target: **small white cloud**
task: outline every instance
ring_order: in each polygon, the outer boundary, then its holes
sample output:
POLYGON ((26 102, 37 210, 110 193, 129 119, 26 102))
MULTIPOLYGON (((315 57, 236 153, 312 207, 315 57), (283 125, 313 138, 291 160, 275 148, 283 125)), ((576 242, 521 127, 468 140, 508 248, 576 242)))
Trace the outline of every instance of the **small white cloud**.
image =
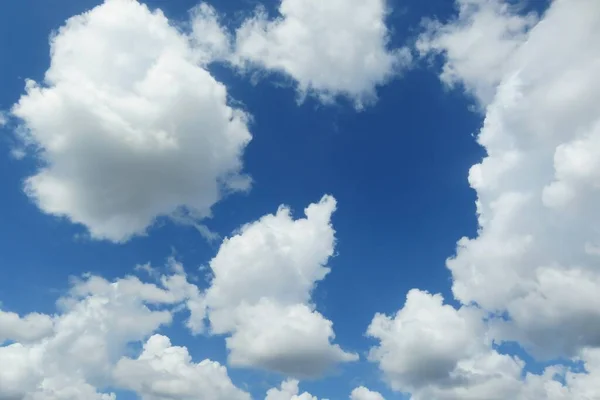
POLYGON ((206 3, 201 3, 191 10, 190 15, 192 31, 191 36, 191 42, 193 50, 198 55, 200 62, 207 63, 214 61, 223 61, 229 59, 232 51, 232 39, 230 34, 221 24, 220 19, 215 9, 206 3))
POLYGON ((144 345, 143 351, 138 358, 134 359, 123 357, 117 364, 114 371, 115 379, 119 387, 134 391, 144 400, 182 400, 203 399, 226 400, 250 400, 250 395, 235 387, 228 376, 226 368, 215 362, 206 359, 197 364, 193 363, 186 347, 172 346, 169 338, 161 335, 152 335, 144 345))
POLYGON ((266 11, 260 9, 236 31, 234 62, 245 69, 254 66, 285 74, 296 81, 298 93, 301 99, 308 94, 315 95, 325 102, 330 102, 337 96, 347 96, 359 108, 376 100, 376 88, 396 76, 411 63, 411 55, 408 49, 388 50, 390 32, 385 23, 387 5, 385 0, 282 0, 279 6, 280 17, 273 20, 268 19, 266 11))
POLYGON ((354 389, 350 396, 350 400, 385 400, 383 396, 380 393, 372 391, 363 386, 354 389))
POLYGON ((318 400, 317 397, 313 396, 307 392, 299 394, 299 381, 291 379, 286 381, 282 382, 280 388, 273 388, 268 390, 266 396, 265 400, 318 400))

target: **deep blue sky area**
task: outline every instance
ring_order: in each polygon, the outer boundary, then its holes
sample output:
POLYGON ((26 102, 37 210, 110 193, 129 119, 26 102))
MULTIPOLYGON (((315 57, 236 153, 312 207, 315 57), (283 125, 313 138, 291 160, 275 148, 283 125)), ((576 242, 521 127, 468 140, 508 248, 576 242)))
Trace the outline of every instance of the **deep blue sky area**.
MULTIPOLYGON (((481 123, 481 115, 468 110, 471 102, 460 90, 445 89, 432 69, 416 67, 378 90, 378 103, 358 113, 344 100, 327 107, 310 98, 298 106, 291 82, 282 77, 275 78, 284 86, 274 86, 269 78, 255 83, 222 65, 213 65, 211 72, 228 87, 230 97, 241 102, 254 119, 250 128, 254 137, 244 156, 245 170, 254 180, 251 192, 229 196, 214 207, 214 217, 205 224, 224 237, 243 224, 275 211, 280 204, 289 204, 298 217, 306 206, 330 192, 339 202, 333 221, 338 240, 337 255, 331 262, 332 272, 318 287, 314 297, 318 309, 334 323, 338 344, 347 349, 364 354, 372 343, 363 335, 375 312, 393 313, 403 305, 407 291, 415 287, 442 294, 452 303, 445 260, 454 254, 457 239, 476 233, 475 196, 467 181, 468 168, 484 156, 474 137, 481 123)), ((14 140, 9 123, 0 135, 0 302, 11 310, 53 312, 55 299, 68 287, 68 277, 88 271, 113 279, 133 272, 134 265, 150 262, 159 267, 173 254, 193 273, 215 255, 218 246, 207 243, 195 230, 163 221, 145 236, 121 245, 80 239, 83 228, 41 213, 22 192, 22 181, 37 168, 32 159, 16 160, 9 155, 14 140)), ((48 36, 68 18, 99 3, 91 0, 22 0, 1 2, 0 16, 0 109, 8 110, 22 94, 26 77, 41 81, 49 63, 48 36)), ((392 47, 414 39, 423 16, 447 19, 454 11, 451 1, 396 1, 389 2, 393 10, 388 21, 393 31, 392 47)), ((364 361, 342 367, 338 375, 326 380, 303 383, 303 388, 326 398, 344 398, 356 384, 367 384, 392 399, 401 397, 391 394, 380 381, 377 369, 364 361)), ((187 345, 195 358, 210 357, 220 361, 226 360, 221 338, 192 338, 182 330, 167 329, 174 343, 187 345)), ((212 4, 227 17, 226 23, 232 26, 259 3, 253 0, 222 0, 212 4)), ((234 382, 254 381, 252 392, 258 395, 281 380, 276 375, 230 369, 234 382)), ((147 0, 149 7, 161 7, 170 18, 183 21, 194 0, 147 0)), ((275 0, 264 1, 268 7, 275 7, 275 0)))

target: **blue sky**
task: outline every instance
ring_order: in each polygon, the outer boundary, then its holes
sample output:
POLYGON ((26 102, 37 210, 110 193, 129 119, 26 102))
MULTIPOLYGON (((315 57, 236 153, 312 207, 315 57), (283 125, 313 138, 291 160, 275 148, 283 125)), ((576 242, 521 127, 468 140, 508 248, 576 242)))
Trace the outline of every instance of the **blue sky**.
MULTIPOLYGON (((24 0, 0 5, 0 108, 8 117, 0 141, 1 222, 0 229, 0 312, 26 315, 33 312, 46 314, 53 327, 32 342, 0 333, 5 349, 19 342, 32 347, 58 336, 61 318, 70 313, 55 306, 75 284, 69 279, 89 273, 112 282, 132 274, 148 277, 134 267, 148 263, 165 274, 171 257, 184 266, 188 278, 212 311, 209 269, 219 275, 214 257, 226 253, 223 237, 247 237, 237 229, 289 205, 294 219, 303 218, 303 209, 330 193, 338 202, 331 221, 335 234, 334 254, 323 261, 332 271, 323 279, 314 279, 307 303, 333 324, 337 346, 360 357, 356 362, 334 362, 325 374, 307 379, 262 365, 241 367, 229 358, 224 338, 243 333, 243 323, 219 335, 192 335, 185 326, 187 311, 174 313, 174 320, 127 343, 124 356, 134 360, 151 333, 169 336, 174 346, 186 346, 195 363, 208 358, 225 365, 233 384, 257 399, 289 377, 300 378, 301 390, 323 399, 346 399, 355 387, 364 386, 388 399, 430 399, 493 398, 484 384, 453 378, 474 360, 502 358, 493 370, 509 377, 494 392, 515 398, 592 399, 600 390, 593 382, 599 315, 585 305, 596 304, 582 280, 598 283, 594 222, 598 215, 591 205, 597 197, 597 164, 578 169, 579 160, 592 160, 597 139, 594 87, 600 83, 592 72, 600 54, 582 46, 600 35, 594 23, 600 16, 599 6, 590 0, 569 6, 567 1, 524 2, 520 8, 503 1, 389 1, 382 21, 388 41, 381 42, 383 54, 402 48, 413 57, 392 72, 373 78, 353 67, 340 66, 335 59, 315 58, 328 78, 352 74, 351 89, 338 88, 324 78, 300 76, 294 70, 271 67, 267 55, 244 53, 243 40, 232 33, 251 18, 260 1, 228 0, 212 4, 221 27, 234 40, 226 56, 211 54, 197 66, 226 88, 228 106, 245 111, 252 140, 241 148, 242 171, 253 179, 249 190, 217 194, 209 203, 211 217, 186 217, 183 222, 164 212, 141 232, 127 232, 122 240, 94 237, 94 223, 74 223, 79 211, 69 209, 65 199, 61 217, 23 187, 26 179, 72 155, 66 152, 51 156, 46 138, 80 122, 81 115, 40 116, 50 108, 34 101, 21 113, 13 107, 25 93, 25 78, 41 83, 50 65, 49 37, 70 18, 102 4, 98 1, 56 1, 24 0), (547 25, 572 26, 573 19, 588 27, 560 40, 555 54, 547 44, 560 35, 547 25), (366 91, 352 92, 353 84, 362 77, 377 96, 361 108, 356 104, 366 91), (513 356, 528 362, 514 377, 502 369, 513 356), (561 373, 559 388, 551 369, 574 363, 588 366, 561 373), (388 315, 394 324, 376 329, 376 313, 388 315), (208 241, 193 225, 206 226, 220 237, 208 241), (574 71, 581 74, 570 90, 560 85, 574 71), (457 242, 464 236, 474 240, 461 244, 457 257, 446 267, 446 259, 457 255, 457 242), (303 101, 299 93, 306 78, 313 85, 303 101), (488 342, 485 337, 506 345, 497 354, 488 342), (33 144, 25 148, 22 132, 30 130, 33 144), (556 133, 539 117, 551 114, 556 133), (568 105, 554 98, 584 99, 568 105), (448 306, 435 303, 439 292, 448 306), (427 25, 423 19, 438 20, 439 25, 427 25), (554 341, 553 336, 582 338, 554 341), (547 365, 548 380, 539 375, 547 365), (506 318, 488 317, 503 312, 506 318), (334 92, 333 101, 322 98, 334 92), (527 203, 532 196, 540 202, 527 203)), ((189 12, 197 2, 147 0, 149 10, 162 9, 174 32, 201 41, 207 32, 191 33, 189 12)), ((136 398, 136 377, 124 377, 112 366, 111 378, 81 377, 100 392, 114 391, 119 399, 136 398)), ((44 86, 53 89, 88 65, 66 58, 55 63, 56 80, 44 86)), ((101 170, 112 161, 84 145, 77 169, 101 170)), ((210 113, 193 115, 192 134, 217 139, 210 113)), ((234 398, 227 395, 166 396, 139 389, 137 395, 145 400, 234 398)), ((29 399, 51 376, 43 376, 30 388, 21 383, 18 398, 29 399)), ((101 190, 92 175, 80 175, 69 174, 86 189, 101 190)), ((81 207, 92 214, 110 202, 110 194, 81 207)), ((278 14, 279 1, 264 1, 270 23, 278 14)), ((183 172, 204 167, 182 156, 183 172)), ((310 10, 315 1, 285 0, 310 10)), ((142 179, 159 182, 156 174, 142 169, 142 179)), ((217 311, 207 312, 205 323, 214 327, 217 311)), ((123 179, 125 189, 135 192, 138 182, 123 179)), ((56 393, 35 399, 72 399, 56 393)), ((361 58, 358 33, 349 28, 361 58)), ((470 372, 486 377, 494 374, 477 368, 470 372)), ((117 163, 116 175, 128 176, 122 165, 117 163)), ((369 0, 363 4, 376 8, 382 1, 369 0)), ((79 95, 91 99, 82 83, 79 95)), ((379 399, 355 394, 354 400, 379 399)), ((150 192, 162 189, 149 183, 150 192)), ((116 6, 129 1, 111 0, 116 6)), ((1 391, 0 399, 13 397, 1 391)))

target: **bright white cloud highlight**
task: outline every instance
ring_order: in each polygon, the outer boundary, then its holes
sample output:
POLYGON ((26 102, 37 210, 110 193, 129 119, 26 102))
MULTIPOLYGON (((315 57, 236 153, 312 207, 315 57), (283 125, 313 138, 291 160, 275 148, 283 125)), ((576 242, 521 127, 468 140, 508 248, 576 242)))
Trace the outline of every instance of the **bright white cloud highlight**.
POLYGON ((288 207, 281 206, 276 214, 267 215, 255 222, 243 226, 237 235, 224 240, 217 254, 209 264, 214 275, 211 285, 206 294, 211 330, 217 334, 231 334, 227 339, 227 346, 230 352, 229 361, 233 366, 257 367, 299 377, 320 375, 338 363, 356 360, 357 356, 343 351, 339 346, 331 343, 335 336, 331 322, 315 310, 315 306, 311 302, 311 293, 317 283, 330 273, 326 263, 333 254, 335 245, 335 232, 330 222, 331 216, 336 208, 336 200, 330 196, 326 196, 318 203, 312 204, 305 209, 306 217, 294 220, 288 207))
POLYGON ((389 50, 389 32, 385 22, 387 7, 386 0, 282 0, 279 5, 279 17, 270 21, 265 10, 258 9, 255 16, 246 21, 236 32, 234 63, 246 68, 254 66, 282 73, 296 81, 298 93, 301 99, 310 94, 318 96, 322 101, 330 102, 337 96, 345 96, 354 101, 359 108, 376 100, 376 87, 385 83, 409 65, 412 57, 407 49, 389 50))
POLYGON ((26 180, 25 191, 45 213, 66 218, 87 228, 93 238, 122 242, 134 235, 143 235, 158 216, 167 216, 184 207, 195 220, 209 216, 211 207, 224 193, 249 189, 249 178, 241 174, 243 150, 251 139, 247 126, 248 116, 242 111, 228 106, 227 89, 204 68, 204 64, 223 51, 223 33, 219 28, 214 10, 202 4, 194 12, 194 40, 179 32, 159 10, 153 11, 134 0, 107 0, 105 3, 83 14, 69 19, 51 39, 51 63, 42 83, 28 81, 25 93, 11 111, 26 129, 24 141, 43 165, 38 172, 26 180))

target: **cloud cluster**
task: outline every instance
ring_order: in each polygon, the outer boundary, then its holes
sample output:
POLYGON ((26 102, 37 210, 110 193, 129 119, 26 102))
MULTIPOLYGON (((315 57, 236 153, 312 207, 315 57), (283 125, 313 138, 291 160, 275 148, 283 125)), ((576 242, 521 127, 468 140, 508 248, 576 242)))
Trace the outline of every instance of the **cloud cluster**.
POLYGON ((203 29, 203 35, 192 40, 172 26, 160 10, 153 11, 134 0, 107 0, 104 4, 68 20, 51 39, 51 63, 42 83, 27 81, 26 92, 14 106, 11 113, 22 122, 22 140, 43 166, 25 182, 25 192, 46 213, 63 217, 86 227, 93 238, 122 242, 134 235, 144 234, 158 216, 169 216, 184 207, 196 220, 209 215, 211 208, 224 193, 249 189, 250 180, 242 174, 242 154, 251 137, 247 126, 249 117, 244 111, 228 106, 227 89, 208 72, 205 65, 221 47, 221 33, 214 10, 204 4, 194 11, 194 30, 203 29))
POLYGON ((318 376, 338 363, 357 360, 357 355, 343 351, 338 345, 330 343, 334 338, 333 324, 317 311, 311 301, 311 294, 316 284, 328 274, 329 268, 325 265, 334 253, 335 241, 335 232, 330 221, 336 206, 335 198, 325 195, 320 202, 308 206, 305 210, 305 218, 293 220, 289 207, 281 206, 276 214, 265 215, 257 221, 242 227, 237 235, 224 240, 217 254, 209 264, 214 277, 206 294, 206 300, 212 333, 230 335, 226 340, 230 365, 262 368, 297 377, 318 376))
POLYGON ((250 399, 247 394, 233 386, 227 375, 225 368, 209 360, 195 364, 191 361, 186 349, 172 346, 167 338, 159 335, 150 336, 163 326, 171 323, 174 313, 184 308, 189 312, 188 326, 195 327, 204 317, 201 297, 197 287, 189 282, 182 267, 174 262, 169 263, 170 274, 161 276, 156 283, 143 282, 133 275, 110 282, 98 276, 89 276, 73 281, 71 288, 58 302, 59 313, 53 316, 32 314, 21 318, 14 314, 2 313, 2 333, 9 342, 0 348, 0 399, 49 400, 74 400, 83 399, 114 400, 116 395, 99 390, 108 387, 135 390, 144 400, 167 399, 187 399, 208 396, 214 399, 250 399), (136 360, 125 357, 131 350, 130 346, 148 339, 144 350, 136 360), (28 333, 23 332, 24 328, 30 328, 28 333))
MULTIPOLYGON (((232 383, 224 366, 212 360, 193 361, 187 348, 172 345, 170 338, 158 333, 162 327, 171 324, 175 314, 184 311, 189 315, 185 325, 194 333, 203 326, 205 299, 197 286, 190 282, 182 266, 171 259, 167 265, 169 273, 161 275, 149 266, 138 268, 151 272, 154 281, 146 282, 133 275, 110 282, 98 276, 88 275, 72 280, 70 289, 57 303, 56 315, 30 314, 22 317, 14 313, 0 312, 2 342, 0 346, 0 400, 49 400, 117 400, 116 394, 104 389, 133 391, 143 400, 190 400, 202 398, 218 400, 250 400, 251 396, 232 383), (143 343, 143 349, 137 353, 135 348, 143 343)), ((285 306, 285 300, 272 298, 271 305, 292 310, 289 315, 280 315, 272 308, 252 307, 263 312, 262 319, 253 320, 254 315, 247 316, 253 327, 238 325, 232 337, 241 335, 247 338, 248 349, 229 346, 233 357, 248 350, 253 355, 249 365, 304 375, 322 373, 335 362, 354 360, 356 356, 345 353, 328 341, 333 335, 330 322, 316 312, 308 302, 285 306), (300 315, 305 309, 309 319, 322 319, 329 330, 318 330, 300 315), (270 359, 272 364, 259 364, 270 359)), ((335 207, 335 200, 326 196, 321 203, 311 205, 307 210, 308 220, 287 221, 292 224, 307 225, 294 232, 287 232, 287 237, 298 235, 306 241, 328 240, 318 234, 319 229, 327 231, 329 216, 335 207), (317 223, 309 218, 319 218, 326 225, 311 231, 308 226, 317 223)), ((299 394, 298 380, 289 379, 276 388, 267 391, 266 400, 318 400, 308 393, 299 394)), ((362 387, 352 391, 351 400, 381 400, 377 393, 362 387)), ((292 249, 271 242, 273 252, 286 252, 292 249)), ((273 216, 267 216, 253 224, 260 224, 273 216)), ((270 241, 269 232, 263 231, 265 240, 270 241)), ((236 313, 242 315, 249 310, 243 308, 236 313)), ((307 249, 297 245, 296 251, 307 249)))
POLYGON ((331 101, 339 95, 349 97, 359 107, 374 100, 376 87, 388 81, 410 62, 409 50, 388 50, 389 33, 385 23, 386 7, 384 0, 358 1, 351 5, 344 1, 283 0, 280 5, 281 18, 270 21, 262 11, 245 21, 234 36, 223 27, 215 10, 203 2, 190 11, 190 33, 181 32, 158 10, 154 11, 134 0, 108 0, 88 12, 71 18, 51 38, 51 61, 42 83, 27 80, 26 91, 10 112, 20 123, 18 148, 14 151, 21 158, 29 152, 41 165, 36 174, 26 179, 24 190, 43 212, 86 226, 92 238, 123 242, 136 235, 144 235, 158 217, 173 217, 178 223, 185 214, 188 224, 200 227, 202 233, 214 238, 198 221, 210 215, 211 208, 225 193, 249 190, 250 178, 242 173, 244 150, 252 137, 248 129, 249 114, 229 105, 226 87, 215 79, 206 68, 209 63, 219 61, 240 69, 257 68, 282 72, 296 81, 300 95, 314 94, 324 101, 331 101))
MULTIPOLYGON (((469 182, 477 194, 478 232, 475 238, 462 238, 447 265, 453 277, 452 292, 459 306, 447 305, 441 296, 418 290, 408 292, 405 305, 393 316, 376 314, 366 332, 378 342, 368 353, 394 391, 410 392, 415 400, 516 399, 585 400, 600 397, 600 239, 598 203, 600 199, 600 78, 600 48, 589 43, 600 43, 600 3, 596 0, 554 0, 543 15, 524 14, 507 0, 456 0, 457 17, 446 22, 428 21, 415 46, 422 57, 441 57, 440 81, 449 86, 460 85, 477 103, 486 118, 476 139, 486 151, 485 158, 470 169, 469 182), (529 373, 522 358, 502 353, 500 344, 514 341, 538 361, 551 362, 540 375, 529 373), (583 371, 557 359, 583 364, 583 371)), ((25 191, 43 212, 86 226, 92 238, 122 242, 144 233, 161 216, 198 226, 225 193, 247 190, 251 180, 242 173, 242 155, 251 138, 248 114, 229 105, 227 89, 210 74, 206 65, 217 60, 237 68, 280 72, 296 82, 299 96, 314 95, 325 103, 344 95, 360 107, 376 99, 376 90, 411 62, 407 49, 390 50, 385 0, 281 0, 276 20, 260 9, 232 35, 223 28, 215 10, 203 3, 192 10, 189 34, 176 29, 163 14, 132 0, 107 0, 104 4, 69 20, 51 39, 51 63, 42 83, 27 81, 26 91, 10 112, 20 122, 21 145, 41 163, 36 173, 25 180, 25 191)), ((296 378, 320 376, 339 364, 359 359, 334 343, 333 323, 318 311, 311 298, 315 286, 327 276, 336 241, 331 219, 337 205, 332 196, 306 207, 303 218, 294 219, 287 206, 246 225, 224 241, 209 265, 213 277, 205 293, 189 281, 182 267, 171 261, 170 272, 151 284, 132 276, 111 282, 93 275, 73 282, 69 293, 60 299, 57 315, 22 315, 0 310, 0 367, 0 390, 0 400, 116 400, 105 388, 134 390, 143 400, 250 399, 250 395, 233 385, 224 366, 209 360, 194 362, 186 348, 174 346, 169 338, 158 333, 183 308, 188 315, 185 324, 192 334, 209 333, 225 336, 231 366, 265 369, 296 378), (140 354, 131 355, 131 344, 144 344, 140 354)), ((290 379, 267 392, 267 400, 317 400, 311 393, 300 393, 298 380, 290 379)), ((359 386, 350 395, 351 400, 382 400, 380 394, 359 386)))
POLYGON ((469 182, 477 194, 479 229, 477 237, 459 240, 456 256, 446 262, 453 276, 453 294, 464 306, 458 310, 442 304, 440 297, 411 291, 404 307, 395 317, 376 316, 368 332, 381 341, 371 354, 395 389, 413 392, 414 398, 439 399, 500 398, 538 399, 585 399, 599 397, 597 355, 600 349, 598 246, 600 238, 596 225, 600 170, 595 151, 600 140, 600 117, 596 109, 600 101, 600 49, 588 44, 600 41, 600 3, 592 0, 571 1, 555 0, 541 18, 518 15, 519 10, 500 0, 458 0, 459 16, 446 24, 430 22, 417 47, 425 54, 443 54, 444 64, 440 77, 444 83, 460 83, 482 106, 486 118, 477 139, 488 155, 470 170, 469 182), (586 363, 585 373, 556 363, 542 375, 521 375, 524 362, 497 352, 492 344, 515 340, 540 362, 563 358, 586 363), (490 313, 484 325, 480 317, 467 316, 472 311, 474 303, 481 312, 490 313))
POLYGON ((376 99, 376 87, 384 84, 408 66, 411 61, 410 51, 405 48, 392 50, 388 49, 390 33, 386 25, 387 5, 385 0, 282 0, 278 6, 279 18, 270 20, 265 9, 259 9, 254 17, 244 22, 236 33, 234 63, 243 67, 256 67, 285 74, 296 82, 298 94, 302 100, 308 93, 318 96, 322 101, 329 102, 339 96, 345 96, 354 101, 358 109, 376 99))
MULTIPOLYGON (((193 335, 204 332, 204 319, 208 318, 212 333, 229 335, 226 340, 231 365, 266 369, 294 376, 319 376, 339 363, 357 360, 357 356, 346 352, 331 342, 335 337, 331 322, 316 311, 311 299, 312 290, 330 271, 326 264, 334 252, 336 234, 330 221, 337 204, 332 196, 324 196, 320 201, 305 208, 305 218, 293 219, 289 208, 281 206, 276 214, 267 215, 242 227, 230 238, 225 239, 209 266, 214 276, 205 293, 189 280, 182 266, 171 259, 167 265, 169 273, 161 275, 148 264, 137 268, 149 273, 154 282, 145 282, 133 275, 110 282, 98 276, 89 275, 73 280, 69 292, 58 301, 59 312, 55 315, 31 314, 22 317, 10 312, 0 311, 0 339, 6 344, 0 348, 0 365, 12 367, 0 369, 0 399, 51 400, 91 399, 114 400, 115 394, 102 392, 103 388, 132 390, 145 400, 181 400, 202 398, 250 400, 249 395, 233 385, 224 366, 210 360, 193 362, 186 348, 172 345, 169 338, 158 333, 160 328, 171 323, 174 314, 184 310, 188 316, 184 323, 193 335), (143 343, 143 350, 132 358, 132 345, 143 343)), ((298 381, 288 380, 278 389, 270 389, 267 399, 317 399, 305 393, 298 395, 298 381)))

